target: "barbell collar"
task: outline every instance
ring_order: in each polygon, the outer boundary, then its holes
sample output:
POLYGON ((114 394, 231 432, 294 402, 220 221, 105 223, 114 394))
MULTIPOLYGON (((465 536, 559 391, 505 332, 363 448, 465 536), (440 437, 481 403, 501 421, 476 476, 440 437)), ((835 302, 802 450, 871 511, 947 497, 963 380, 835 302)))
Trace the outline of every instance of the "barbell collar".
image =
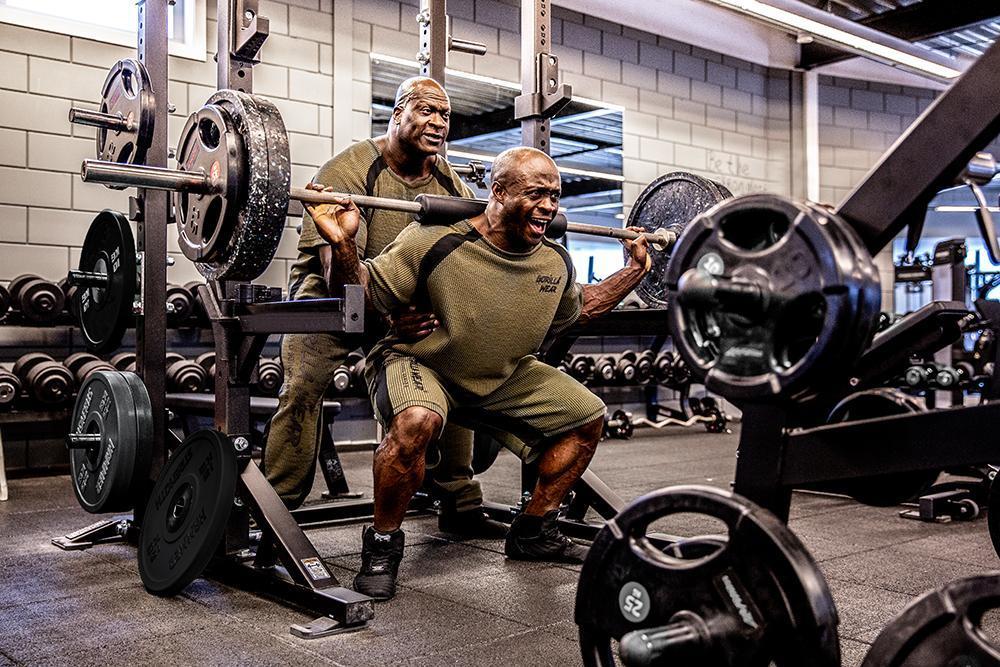
POLYGON ((119 132, 133 129, 132 123, 118 115, 78 108, 71 108, 69 112, 69 120, 71 123, 96 127, 119 132))
POLYGON ((693 268, 683 273, 678 281, 677 292, 678 302, 688 306, 706 308, 720 308, 734 311, 747 316, 756 316, 766 311, 771 295, 770 291, 755 283, 712 274, 698 268, 693 268))
POLYGON ((109 276, 105 273, 92 272, 75 270, 70 270, 67 277, 67 283, 74 286, 87 287, 98 287, 102 288, 107 287, 110 281, 109 276))
POLYGON ((102 435, 98 433, 94 434, 88 433, 71 433, 66 436, 65 441, 67 449, 93 449, 99 446, 102 440, 102 435))
POLYGON ((217 188, 212 183, 208 176, 203 173, 148 166, 134 166, 99 160, 87 159, 82 162, 81 177, 83 181, 110 185, 192 193, 197 194, 207 194, 215 192, 217 188))

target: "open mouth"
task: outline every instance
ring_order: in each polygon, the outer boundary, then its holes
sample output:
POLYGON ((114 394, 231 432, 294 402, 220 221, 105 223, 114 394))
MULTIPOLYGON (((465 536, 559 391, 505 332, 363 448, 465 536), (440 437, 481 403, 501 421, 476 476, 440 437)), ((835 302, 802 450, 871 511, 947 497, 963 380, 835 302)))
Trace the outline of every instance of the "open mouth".
POLYGON ((442 143, 443 139, 443 135, 437 135, 425 134, 424 136, 426 140, 430 143, 434 144, 438 144, 442 143))
POLYGON ((531 218, 529 225, 531 229, 536 235, 540 236, 544 235, 546 229, 550 221, 546 218, 531 218))

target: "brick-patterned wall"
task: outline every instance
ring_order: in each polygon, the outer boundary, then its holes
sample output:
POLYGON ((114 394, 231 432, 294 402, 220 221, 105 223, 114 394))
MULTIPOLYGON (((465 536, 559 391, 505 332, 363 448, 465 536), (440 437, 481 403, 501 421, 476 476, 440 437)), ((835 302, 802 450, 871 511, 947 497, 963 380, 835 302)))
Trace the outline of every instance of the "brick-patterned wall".
MULTIPOLYGON (((655 176, 680 168, 721 180, 736 193, 767 190, 787 194, 790 190, 790 74, 770 69, 557 7, 553 13, 552 36, 565 78, 579 95, 624 107, 624 199, 627 206, 655 176)), ((77 176, 80 161, 93 154, 93 130, 66 122, 70 105, 92 108, 108 67, 118 58, 134 56, 134 50, 0 23, 0 254, 0 281, 29 270, 55 279, 78 260, 78 245, 93 214, 106 206, 126 210, 128 193, 82 183, 77 176)), ((254 73, 255 91, 275 101, 289 130, 294 182, 305 182, 322 162, 347 141, 369 136, 370 52, 413 59, 417 50, 416 0, 336 0, 320 0, 261 0, 259 11, 270 19, 271 30, 254 73), (339 40, 349 40, 352 57, 335 68, 335 24, 345 15, 350 29, 336 31, 339 40), (346 127, 334 144, 335 127, 346 127)), ((821 77, 821 193, 824 200, 836 202, 932 98, 931 91, 821 77)), ((455 35, 488 44, 486 57, 452 53, 449 65, 455 69, 518 82, 520 45, 517 4, 495 0, 450 0, 455 35)), ((211 54, 205 62, 171 57, 169 100, 175 107, 167 128, 173 146, 187 115, 215 90, 216 70, 211 54)), ((292 219, 275 261, 261 280, 283 285, 296 243, 292 219)), ((173 283, 199 277, 192 264, 179 255, 173 233, 168 231, 171 251, 178 260, 167 274, 173 283)), ((216 32, 214 0, 207 0, 207 42, 213 54, 216 32)))
MULTIPOLYGON (((838 204, 864 176, 882 155, 934 100, 939 93, 933 90, 826 76, 819 76, 820 199, 824 202, 838 204)), ((883 310, 890 310, 893 304, 894 282, 891 245, 877 257, 883 286, 883 310)), ((1000 156, 1000 140, 994 140, 986 149, 1000 156)))
MULTIPOLYGON (((108 207, 126 211, 128 193, 81 182, 78 176, 81 161, 94 155, 94 129, 68 123, 69 107, 97 108, 95 102, 109 67, 119 58, 136 57, 133 49, 0 23, 0 257, 0 282, 27 271, 56 279, 78 263, 80 243, 95 212, 108 207)), ((261 52, 262 63, 254 69, 255 90, 273 100, 281 111, 288 130, 295 182, 305 182, 332 153, 333 91, 332 60, 332 0, 292 0, 288 3, 261 0, 260 11, 270 19, 271 33, 261 52)), ((207 43, 210 52, 205 62, 173 57, 169 61, 170 86, 166 96, 175 108, 168 121, 169 145, 174 146, 188 114, 202 104, 216 89, 214 0, 208 0, 207 43)), ((295 257, 295 231, 289 225, 274 262, 261 279, 273 285, 285 284, 288 260, 295 257)), ((177 261, 168 270, 168 281, 180 283, 201 277, 191 263, 179 253, 173 230, 167 230, 168 246, 177 261)))

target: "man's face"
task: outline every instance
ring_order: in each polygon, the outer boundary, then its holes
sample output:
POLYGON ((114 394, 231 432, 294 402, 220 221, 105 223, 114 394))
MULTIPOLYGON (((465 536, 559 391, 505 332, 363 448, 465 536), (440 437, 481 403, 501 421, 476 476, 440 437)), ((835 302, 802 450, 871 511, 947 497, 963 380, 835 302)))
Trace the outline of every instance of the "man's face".
POLYGON ((450 119, 450 103, 446 94, 437 86, 423 85, 416 88, 402 109, 397 109, 394 113, 394 119, 399 122, 397 137, 407 150, 429 155, 436 154, 447 139, 450 119))
POLYGON ((502 216, 505 228, 505 235, 512 249, 521 250, 528 250, 540 243, 545 234, 546 228, 558 212, 561 193, 561 185, 559 173, 550 161, 540 157, 527 159, 521 169, 520 178, 514 178, 502 192, 502 216))

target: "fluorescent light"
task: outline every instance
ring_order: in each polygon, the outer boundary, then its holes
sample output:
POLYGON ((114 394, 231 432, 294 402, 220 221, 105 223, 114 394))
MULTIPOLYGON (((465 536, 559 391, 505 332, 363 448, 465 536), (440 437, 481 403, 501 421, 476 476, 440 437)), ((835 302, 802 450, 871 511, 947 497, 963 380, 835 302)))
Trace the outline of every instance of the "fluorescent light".
POLYGON ((946 80, 955 79, 962 71, 949 64, 950 60, 908 42, 793 0, 770 0, 766 3, 759 0, 706 0, 715 4, 741 12, 774 25, 810 35, 818 40, 879 61, 924 75, 946 80))
MULTIPOLYGON (((449 76, 493 85, 519 93, 521 92, 521 84, 491 77, 446 68, 445 73, 449 76)), ((613 112, 624 112, 624 106, 580 96, 574 94, 573 101, 600 108, 587 113, 595 115, 602 115, 613 112)), ((378 53, 370 53, 370 60, 374 62, 382 61, 399 65, 412 67, 420 69, 417 61, 378 53)))
MULTIPOLYGON (((963 212, 975 212, 981 209, 977 206, 947 205, 940 205, 933 208, 934 212, 956 213, 963 212)), ((989 212, 1000 212, 1000 207, 988 207, 989 212)))
MULTIPOLYGON (((624 176, 606 172, 586 170, 562 166, 558 166, 560 173, 586 176, 620 182, 625 182, 624 176)), ((449 157, 457 157, 491 163, 495 157, 494 155, 454 150, 448 150, 449 157)))

